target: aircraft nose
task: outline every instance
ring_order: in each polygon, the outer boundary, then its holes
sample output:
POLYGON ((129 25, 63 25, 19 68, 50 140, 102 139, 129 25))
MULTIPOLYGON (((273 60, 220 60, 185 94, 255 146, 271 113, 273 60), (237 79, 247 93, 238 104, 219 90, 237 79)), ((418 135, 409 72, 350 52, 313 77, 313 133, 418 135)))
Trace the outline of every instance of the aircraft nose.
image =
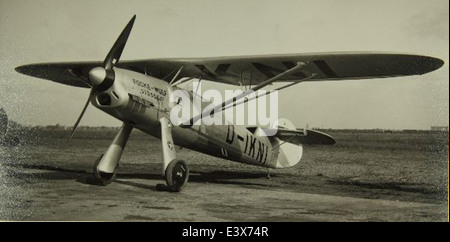
POLYGON ((95 67, 97 68, 93 68, 89 73, 89 79, 94 87, 99 85, 105 80, 106 76, 106 71, 104 68, 100 67, 95 67))

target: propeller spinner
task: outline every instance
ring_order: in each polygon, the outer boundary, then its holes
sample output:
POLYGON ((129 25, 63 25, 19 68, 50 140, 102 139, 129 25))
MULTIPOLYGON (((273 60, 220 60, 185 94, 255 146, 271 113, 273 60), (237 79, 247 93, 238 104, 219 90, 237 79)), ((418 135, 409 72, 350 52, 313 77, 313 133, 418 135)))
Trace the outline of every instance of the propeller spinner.
POLYGON ((80 115, 75 123, 71 133, 67 141, 70 141, 74 134, 86 110, 89 105, 91 98, 98 92, 106 90, 111 87, 114 83, 115 78, 115 74, 113 68, 118 63, 131 31, 135 21, 137 15, 134 15, 124 29, 112 47, 105 59, 103 63, 103 67, 97 67, 92 69, 89 73, 89 79, 91 83, 92 87, 87 101, 80 115))

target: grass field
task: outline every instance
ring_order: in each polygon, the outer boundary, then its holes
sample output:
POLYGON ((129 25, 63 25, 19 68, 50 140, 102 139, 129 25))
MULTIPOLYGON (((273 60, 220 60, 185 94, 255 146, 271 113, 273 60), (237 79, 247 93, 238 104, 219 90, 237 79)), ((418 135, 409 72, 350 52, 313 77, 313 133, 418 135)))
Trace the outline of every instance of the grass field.
MULTIPOLYGON (((346 130, 327 130, 338 142, 333 146, 305 146, 302 162, 290 169, 271 171, 272 179, 265 179, 267 169, 236 163, 204 155, 185 149, 178 150, 179 156, 188 162, 192 173, 201 175, 191 177, 191 182, 264 186, 268 189, 281 189, 316 194, 321 194, 429 203, 439 205, 441 216, 429 218, 428 220, 437 221, 447 220, 448 212, 448 132, 429 132, 425 131, 409 132, 356 131, 346 130)), ((16 169, 25 168, 45 169, 54 171, 88 173, 92 170, 93 161, 107 148, 117 129, 107 128, 81 128, 68 145, 65 140, 69 131, 61 128, 47 129, 29 129, 21 134, 21 145, 13 148, 2 148, 2 160, 0 166, 0 179, 5 184, 11 184, 15 174, 10 172, 12 166, 16 169)), ((161 147, 159 140, 134 130, 122 158, 118 176, 159 175, 161 167, 161 147)), ((4 194, 12 191, 3 189, 4 194)))

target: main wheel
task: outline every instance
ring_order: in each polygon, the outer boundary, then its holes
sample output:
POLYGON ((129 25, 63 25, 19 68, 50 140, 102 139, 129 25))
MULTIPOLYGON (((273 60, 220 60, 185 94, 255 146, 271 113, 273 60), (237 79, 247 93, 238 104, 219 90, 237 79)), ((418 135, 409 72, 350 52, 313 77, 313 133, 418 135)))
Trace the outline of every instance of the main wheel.
POLYGON ((187 165, 184 161, 180 160, 172 160, 174 161, 170 162, 166 169, 165 173, 165 177, 167 185, 170 191, 176 192, 180 192, 185 185, 187 184, 189 176, 189 170, 187 165))
POLYGON ((100 161, 103 156, 103 154, 95 161, 93 170, 95 181, 98 185, 105 186, 111 183, 115 178, 116 174, 116 170, 115 169, 113 173, 109 173, 101 172, 98 170, 98 166, 100 161))

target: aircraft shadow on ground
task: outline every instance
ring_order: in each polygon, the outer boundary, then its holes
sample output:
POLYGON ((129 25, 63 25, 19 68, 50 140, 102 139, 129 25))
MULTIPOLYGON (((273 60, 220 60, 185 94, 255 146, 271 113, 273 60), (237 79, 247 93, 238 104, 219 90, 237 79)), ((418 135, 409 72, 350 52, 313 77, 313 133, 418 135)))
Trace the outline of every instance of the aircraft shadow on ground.
MULTIPOLYGON (((18 168, 18 170, 12 170, 11 175, 19 179, 58 180, 75 180, 80 183, 92 185, 98 185, 98 182, 93 178, 93 173, 85 170, 78 170, 45 165, 25 164, 7 164, 1 164, 10 167, 18 168), (23 171, 20 169, 27 169, 42 170, 47 172, 33 173, 23 171)), ((260 178, 264 178, 268 175, 265 173, 261 173, 234 171, 219 171, 203 172, 191 171, 189 182, 202 183, 208 183, 225 184, 262 187, 271 187, 271 184, 262 184, 256 181, 255 180, 260 178), (252 181, 247 179, 255 179, 252 181)), ((119 171, 114 182, 121 184, 147 189, 156 190, 156 187, 133 181, 129 181, 129 179, 158 180, 162 183, 165 183, 163 176, 155 173, 149 173, 145 174, 141 173, 120 173, 119 171)))
MULTIPOLYGON (((252 182, 250 181, 246 182, 241 180, 249 179, 253 179, 262 178, 266 177, 266 174, 258 174, 241 172, 233 171, 214 171, 212 172, 192 172, 189 177, 189 182, 200 183, 226 184, 235 185, 249 186, 266 187, 270 187, 270 185, 261 184, 257 182, 252 182)), ((134 181, 130 181, 130 179, 157 180, 162 182, 160 183, 165 183, 164 177, 159 174, 140 174, 120 173, 116 175, 115 183, 146 189, 157 190, 155 186, 148 185, 134 181)), ((90 173, 86 173, 87 177, 83 178, 79 177, 77 181, 82 183, 94 185, 98 184, 90 173)))

